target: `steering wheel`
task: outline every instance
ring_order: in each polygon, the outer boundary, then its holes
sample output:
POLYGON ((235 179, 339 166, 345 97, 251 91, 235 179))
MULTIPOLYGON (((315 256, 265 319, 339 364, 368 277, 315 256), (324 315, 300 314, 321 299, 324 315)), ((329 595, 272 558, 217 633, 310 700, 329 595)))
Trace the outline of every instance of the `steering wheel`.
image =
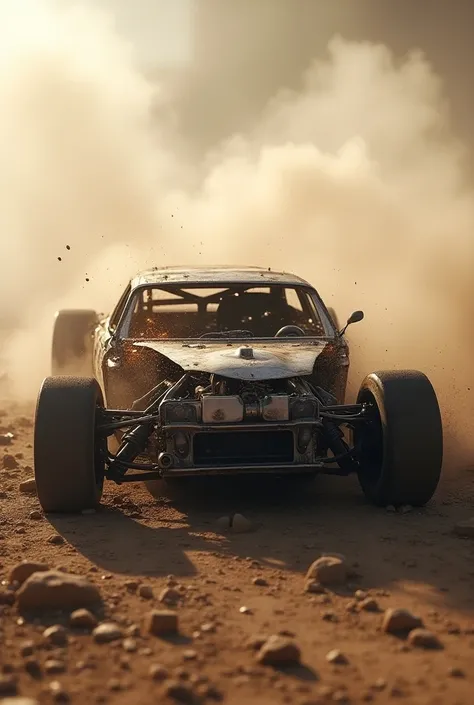
POLYGON ((279 329, 275 335, 274 338, 285 337, 302 337, 306 335, 305 331, 301 327, 294 325, 286 325, 279 329))

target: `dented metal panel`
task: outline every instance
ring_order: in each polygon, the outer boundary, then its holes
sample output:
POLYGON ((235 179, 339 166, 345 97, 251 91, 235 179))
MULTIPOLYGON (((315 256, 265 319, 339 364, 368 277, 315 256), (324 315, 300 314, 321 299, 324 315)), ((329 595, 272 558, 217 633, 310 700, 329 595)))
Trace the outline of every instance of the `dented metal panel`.
POLYGON ((306 343, 258 343, 242 346, 241 342, 237 345, 228 342, 210 343, 192 343, 152 341, 134 343, 135 346, 149 348, 167 357, 187 371, 197 371, 216 374, 233 379, 248 380, 282 379, 297 376, 306 376, 312 374, 315 361, 327 345, 325 341, 306 343), (249 351, 246 355, 243 349, 249 351))
POLYGON ((195 268, 187 266, 188 267, 172 267, 154 268, 140 272, 131 281, 132 289, 147 285, 172 284, 183 285, 207 284, 211 287, 222 285, 243 284, 282 284, 292 286, 311 286, 305 280, 291 273, 281 272, 275 272, 257 267, 204 266, 195 268))

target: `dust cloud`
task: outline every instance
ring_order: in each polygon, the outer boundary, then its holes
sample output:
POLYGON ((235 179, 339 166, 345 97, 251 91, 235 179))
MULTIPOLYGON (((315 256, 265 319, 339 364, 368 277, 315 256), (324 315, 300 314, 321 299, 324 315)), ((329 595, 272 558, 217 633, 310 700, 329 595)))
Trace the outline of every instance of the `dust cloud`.
POLYGON ((464 467, 472 453, 473 407, 472 335, 474 195, 464 173, 464 150, 451 133, 442 84, 419 52, 397 61, 383 45, 332 39, 327 58, 316 60, 307 68, 299 90, 278 91, 252 126, 217 143, 199 163, 186 158, 185 138, 173 128, 173 105, 167 103, 167 87, 145 79, 128 44, 118 37, 108 17, 89 8, 44 2, 27 3, 31 19, 25 24, 14 2, 2 4, 0 21, 0 146, 2 157, 0 215, 4 262, 0 284, 0 317, 4 330, 3 356, 17 396, 35 397, 41 378, 48 373, 52 313, 60 307, 92 307, 105 312, 137 268, 161 264, 214 263, 253 264, 293 271, 312 281, 342 321, 355 309, 362 308, 367 318, 349 330, 353 363, 350 386, 352 395, 365 373, 382 368, 418 368, 429 374, 439 396, 446 425, 447 453, 451 467, 464 467))

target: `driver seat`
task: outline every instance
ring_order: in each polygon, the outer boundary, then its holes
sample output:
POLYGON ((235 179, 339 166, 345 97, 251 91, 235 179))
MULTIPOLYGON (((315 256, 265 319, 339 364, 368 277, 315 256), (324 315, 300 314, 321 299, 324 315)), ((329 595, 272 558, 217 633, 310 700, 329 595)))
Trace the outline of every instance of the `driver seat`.
POLYGON ((244 293, 237 295, 231 295, 223 298, 217 310, 216 315, 217 328, 221 331, 246 329, 251 331, 256 337, 273 337, 283 324, 287 306, 281 298, 267 293, 244 293))

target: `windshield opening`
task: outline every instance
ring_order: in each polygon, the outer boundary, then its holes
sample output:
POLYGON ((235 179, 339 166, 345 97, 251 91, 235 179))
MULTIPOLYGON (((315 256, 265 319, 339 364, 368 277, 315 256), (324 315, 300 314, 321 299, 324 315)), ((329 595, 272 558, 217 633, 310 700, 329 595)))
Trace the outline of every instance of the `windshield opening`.
POLYGON ((245 335, 260 338, 272 338, 283 326, 297 326, 304 331, 305 336, 316 337, 333 336, 333 331, 314 291, 304 286, 266 285, 237 285, 183 287, 161 285, 140 288, 131 296, 121 327, 120 335, 125 338, 150 339, 199 338, 206 334, 223 335, 237 331, 246 331, 245 335))

